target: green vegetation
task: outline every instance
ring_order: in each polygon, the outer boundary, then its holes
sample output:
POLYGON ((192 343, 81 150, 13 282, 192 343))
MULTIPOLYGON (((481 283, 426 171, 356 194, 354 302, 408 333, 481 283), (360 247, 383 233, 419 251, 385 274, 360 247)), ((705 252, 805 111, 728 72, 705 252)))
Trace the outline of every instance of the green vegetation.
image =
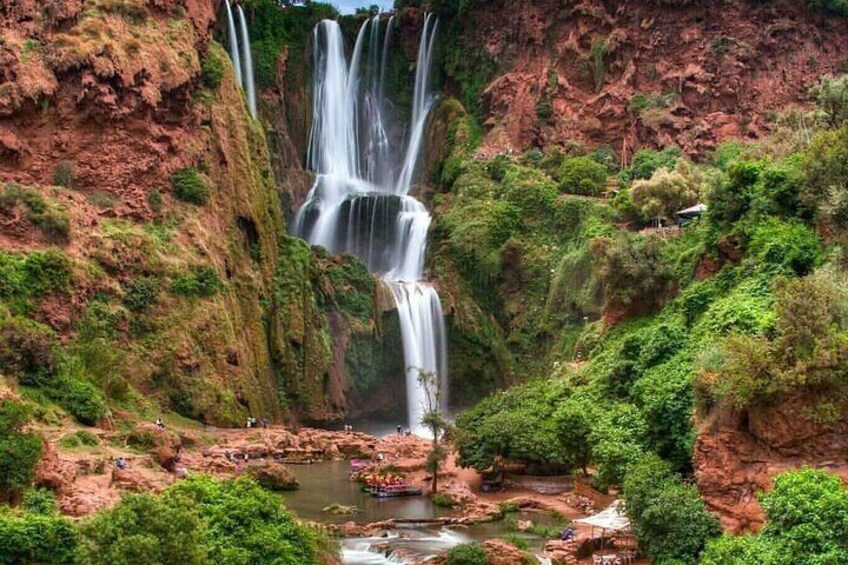
POLYGON ((70 222, 65 209, 46 199, 34 190, 10 183, 4 186, 0 194, 0 213, 12 216, 16 208, 22 207, 27 220, 42 231, 46 236, 66 241, 70 232, 70 222))
POLYGON ((202 78, 204 86, 208 89, 215 91, 218 89, 223 79, 225 67, 225 55, 216 47, 210 48, 203 59, 201 68, 202 72, 202 78))
MULTIPOLYGON (((30 410, 27 405, 9 398, 1 398, 0 403, 0 436, 3 440, 0 444, 0 502, 4 502, 16 497, 30 484, 34 477, 34 467, 41 458, 42 446, 41 437, 21 430, 30 418, 30 410)), ((0 534, 3 534, 3 513, 0 507, 0 534)), ((4 536, 0 535, 0 540, 5 540, 4 536)))
POLYGON ((70 449, 78 447, 91 447, 99 445, 100 442, 96 435, 93 434, 84 430, 79 430, 77 431, 63 436, 60 441, 60 445, 64 448, 70 449))
POLYGON ((447 556, 447 561, 448 565, 487 565, 489 562, 488 557, 484 549, 477 543, 459 544, 449 550, 447 556))
POLYGON ((561 192, 589 196, 601 196, 608 175, 606 167, 601 164, 593 158, 588 156, 572 157, 564 159, 558 171, 558 178, 561 192))
POLYGON ((278 498, 247 478, 224 481, 198 476, 180 483, 158 496, 147 494, 128 494, 114 507, 76 524, 57 515, 55 501, 50 492, 28 490, 19 509, 0 508, 0 562, 14 564, 33 563, 80 564, 89 565, 119 563, 136 564, 217 564, 274 563, 293 565, 318 564, 320 548, 329 546, 320 534, 302 525, 282 507, 278 498))
POLYGON ((186 202, 197 205, 202 205, 208 202, 210 195, 209 187, 206 181, 195 167, 190 167, 174 173, 171 177, 171 184, 175 197, 186 202))
POLYGON ((683 483, 673 475, 668 464, 655 456, 647 456, 630 470, 624 484, 624 495, 627 513, 633 524, 633 530, 639 539, 640 548, 653 562, 662 563, 670 562, 696 564, 707 542, 720 534, 721 530, 715 518, 706 510, 696 487, 683 483))
POLYGON ((306 79, 305 69, 300 61, 307 60, 306 52, 309 34, 317 22, 324 19, 334 19, 337 15, 335 9, 329 4, 317 2, 309 2, 302 6, 287 6, 275 0, 247 0, 246 5, 253 15, 249 22, 254 57, 255 77, 258 88, 276 85, 278 63, 281 51, 285 49, 288 53, 288 72, 298 79, 306 79))
POLYGON ((73 163, 70 161, 61 161, 56 166, 53 177, 54 184, 68 188, 72 188, 75 176, 73 163))
POLYGON ((761 495, 761 502, 767 517, 767 524, 758 535, 738 536, 725 535, 710 542, 700 561, 705 565, 787 565, 797 563, 840 563, 848 561, 848 490, 838 477, 821 470, 804 469, 778 476, 771 491, 761 495))
MULTIPOLYGON (((171 291, 176 294, 187 297, 196 298, 204 298, 214 296, 222 287, 222 283, 215 269, 210 266, 198 266, 189 272, 178 274, 174 279, 171 285, 171 291)), ((155 298, 155 293, 151 288, 147 288, 144 293, 146 297, 143 302, 152 302, 155 298)))

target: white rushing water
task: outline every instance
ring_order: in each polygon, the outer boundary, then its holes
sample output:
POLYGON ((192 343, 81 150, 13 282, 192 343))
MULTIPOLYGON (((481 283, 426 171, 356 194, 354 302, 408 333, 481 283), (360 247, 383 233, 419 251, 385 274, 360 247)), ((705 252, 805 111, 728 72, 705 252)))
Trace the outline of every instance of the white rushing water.
POLYGON ((247 96, 248 106, 254 119, 257 115, 257 110, 255 88, 254 73, 249 33, 246 18, 241 4, 237 6, 239 15, 242 43, 242 49, 243 71, 242 83, 247 96))
POLYGON ((241 85, 242 77, 241 60, 239 52, 237 33, 232 11, 230 0, 225 0, 225 9, 227 17, 227 21, 229 42, 230 54, 234 69, 235 75, 237 80, 241 85))
POLYGON ((360 257, 390 288, 398 306, 405 360, 408 413, 408 425, 417 433, 426 433, 420 424, 425 408, 425 394, 418 382, 419 372, 438 373, 443 391, 447 386, 446 338, 441 304, 437 292, 423 277, 428 230, 431 218, 423 204, 409 195, 420 163, 427 118, 436 99, 430 88, 430 74, 438 19, 427 15, 419 44, 411 117, 404 147, 392 147, 386 115, 389 103, 384 92, 386 72, 390 59, 394 17, 388 19, 384 26, 380 15, 369 19, 360 28, 349 63, 346 58, 344 40, 338 23, 330 20, 320 21, 313 33, 314 57, 313 121, 306 164, 316 175, 316 181, 292 227, 296 234, 335 253, 351 253, 360 257))
POLYGON ((257 115, 257 110, 255 89, 254 72, 248 27, 247 22, 242 6, 237 4, 237 10, 239 21, 238 32, 230 0, 226 0, 224 4, 227 21, 230 57, 232 61, 237 82, 243 89, 246 95, 249 110, 254 119, 257 115), (241 42, 239 42, 239 34, 240 30, 241 42), (238 46, 241 45, 241 53, 238 46))

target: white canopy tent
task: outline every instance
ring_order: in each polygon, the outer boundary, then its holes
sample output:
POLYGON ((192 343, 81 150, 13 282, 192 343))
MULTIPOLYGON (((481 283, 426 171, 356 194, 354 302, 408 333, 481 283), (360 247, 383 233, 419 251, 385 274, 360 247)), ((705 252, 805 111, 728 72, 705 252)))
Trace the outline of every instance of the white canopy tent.
POLYGON ((574 523, 584 525, 591 526, 591 537, 594 541, 595 535, 595 528, 601 528, 601 548, 604 548, 605 534, 607 530, 616 532, 630 529, 630 520, 621 512, 620 505, 620 501, 616 500, 608 507, 602 511, 594 515, 584 518, 574 520, 574 523))

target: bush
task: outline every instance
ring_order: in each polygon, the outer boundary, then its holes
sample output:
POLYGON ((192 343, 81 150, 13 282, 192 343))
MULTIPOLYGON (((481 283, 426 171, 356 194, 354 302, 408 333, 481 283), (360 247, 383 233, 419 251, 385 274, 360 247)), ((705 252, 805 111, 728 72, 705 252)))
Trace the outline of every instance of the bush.
POLYGON ((591 249, 596 258, 598 275, 602 283, 604 298, 604 310, 608 313, 649 313, 664 302, 671 274, 667 265, 663 262, 659 252, 659 242, 653 238, 636 237, 622 234, 615 238, 603 237, 592 240, 591 249))
POLYGON ((693 166, 681 166, 685 161, 680 161, 674 171, 660 169, 654 172, 649 180, 636 180, 630 189, 630 195, 633 203, 646 218, 672 218, 674 213, 697 203, 699 198, 700 186, 693 166))
POLYGON ((644 149, 635 153, 629 167, 623 170, 620 178, 626 181, 625 184, 633 180, 650 178, 657 169, 664 168, 671 170, 674 168, 678 160, 682 155, 682 151, 677 147, 666 147, 661 151, 649 149, 644 149))
POLYGON ((56 166, 53 177, 54 183, 55 185, 68 188, 72 188, 74 179, 74 167, 72 161, 61 161, 56 166))
POLYGON ((55 496, 52 491, 41 488, 30 488, 24 494, 23 500, 20 508, 25 512, 41 515, 52 515, 57 513, 58 507, 55 496))
POLYGON ((188 297, 209 297, 215 295, 221 288, 222 284, 214 268, 206 266, 203 266, 194 268, 193 272, 179 275, 175 278, 171 286, 171 290, 176 294, 188 297))
MULTIPOLYGON (((838 127, 844 124, 848 123, 848 74, 837 77, 827 75, 822 78, 819 84, 815 86, 811 89, 810 93, 816 100, 820 108, 825 112, 832 127, 838 127)), ((843 3, 847 16, 848 14, 848 1, 844 0, 836 0, 843 3)))
MULTIPOLYGON (((20 431, 30 417, 30 411, 26 405, 8 398, 0 399, 0 435, 3 439, 0 443, 0 499, 7 500, 29 486, 33 479, 35 466, 41 458, 42 446, 42 439, 36 435, 20 431)), ((0 534, 0 541, 4 538, 0 534)))
POLYGON ((55 334, 47 327, 34 321, 21 317, 12 316, 4 319, 0 319, 0 364, 3 368, 3 373, 8 376, 17 378, 22 385, 41 386, 49 381, 55 369, 56 364, 53 352, 56 342, 55 334))
POLYGON ((74 378, 61 377, 57 384, 59 390, 51 390, 48 394, 61 406, 78 421, 83 424, 93 426, 107 416, 108 410, 105 398, 101 390, 91 383, 87 381, 74 378))
POLYGON ((802 180, 801 199, 808 208, 817 212, 820 219, 837 232, 843 234, 848 233, 848 125, 844 125, 841 129, 818 133, 803 158, 801 165, 802 180))
POLYGON ((784 221, 773 218, 755 225, 748 248, 748 257, 754 261, 758 268, 779 274, 802 276, 809 274, 818 263, 821 249, 817 235, 803 224, 796 221, 784 221))
POLYGON ((124 297, 123 301, 129 311, 140 313, 146 311, 156 303, 159 292, 161 288, 161 281, 155 277, 140 277, 130 281, 124 285, 124 297))
POLYGON ((157 189, 152 189, 148 194, 147 198, 148 204, 151 210, 155 214, 159 214, 162 210, 164 204, 163 199, 161 192, 157 189))
POLYGON ((68 434, 61 438, 60 445, 64 448, 70 449, 82 446, 88 446, 90 447, 99 445, 100 442, 96 435, 93 434, 84 430, 81 430, 68 434))
POLYGON ((66 211, 58 206, 45 200, 39 193, 32 189, 26 189, 14 184, 7 184, 0 195, 0 210, 6 210, 11 214, 16 206, 22 205, 25 209, 26 217, 31 223, 39 228, 48 236, 67 240, 70 230, 70 223, 66 211))
POLYGON ((33 563, 42 563, 54 565, 69 565, 74 563, 74 555, 78 539, 76 529, 70 520, 52 513, 44 514, 31 512, 17 513, 0 511, 0 563, 12 565, 25 565, 33 563))
POLYGON ((209 188, 205 180, 194 167, 189 167, 171 175, 171 184, 176 198, 197 205, 202 205, 208 202, 210 194, 209 188))
POLYGON ((216 45, 208 50, 202 62, 201 68, 203 84, 207 88, 211 90, 216 91, 219 87, 223 78, 225 69, 224 62, 216 45))
POLYGON ((805 469, 781 474, 775 479, 773 489, 760 497, 767 519, 766 525, 759 535, 738 537, 726 535, 710 543, 703 555, 702 564, 707 565, 788 565, 798 563, 848 563, 848 548, 845 541, 848 537, 848 490, 839 478, 822 470, 805 469))
POLYGON ((101 512, 80 525, 81 539, 78 551, 78 562, 90 565, 122 563, 128 565, 168 565, 178 563, 187 565, 207 563, 208 556, 206 527, 199 516, 196 504, 184 497, 158 496, 147 494, 126 494, 113 509, 101 512))
POLYGON ((560 166, 558 174, 559 185, 562 192, 588 196, 597 196, 602 195, 608 175, 606 167, 590 157, 567 157, 560 166))
POLYGON ((447 560, 447 565, 486 565, 489 563, 487 555, 483 547, 476 543, 467 543, 455 546, 448 551, 447 560))
POLYGON ((705 508, 697 489, 693 486, 685 484, 675 477, 666 463, 654 456, 646 456, 631 469, 624 483, 623 495, 626 505, 626 511, 632 522, 633 530, 639 540, 640 547, 652 562, 662 563, 667 562, 694 564, 698 563, 698 558, 709 540, 721 535, 721 529, 716 520, 705 508))
POLYGON ((299 523, 295 517, 283 508, 278 497, 274 494, 264 490, 251 480, 244 478, 226 481, 218 481, 205 477, 193 477, 172 487, 167 495, 178 500, 196 504, 200 515, 208 529, 207 545, 209 562, 226 564, 271 563, 282 565, 312 564, 317 562, 317 540, 314 532, 299 523))

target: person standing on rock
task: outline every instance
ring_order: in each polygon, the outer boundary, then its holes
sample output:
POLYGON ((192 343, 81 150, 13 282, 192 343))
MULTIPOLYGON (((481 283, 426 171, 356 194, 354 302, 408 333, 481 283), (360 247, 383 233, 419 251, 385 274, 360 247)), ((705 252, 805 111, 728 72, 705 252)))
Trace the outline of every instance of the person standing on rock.
POLYGON ((398 435, 402 435, 403 428, 399 423, 396 428, 397 430, 398 435))

